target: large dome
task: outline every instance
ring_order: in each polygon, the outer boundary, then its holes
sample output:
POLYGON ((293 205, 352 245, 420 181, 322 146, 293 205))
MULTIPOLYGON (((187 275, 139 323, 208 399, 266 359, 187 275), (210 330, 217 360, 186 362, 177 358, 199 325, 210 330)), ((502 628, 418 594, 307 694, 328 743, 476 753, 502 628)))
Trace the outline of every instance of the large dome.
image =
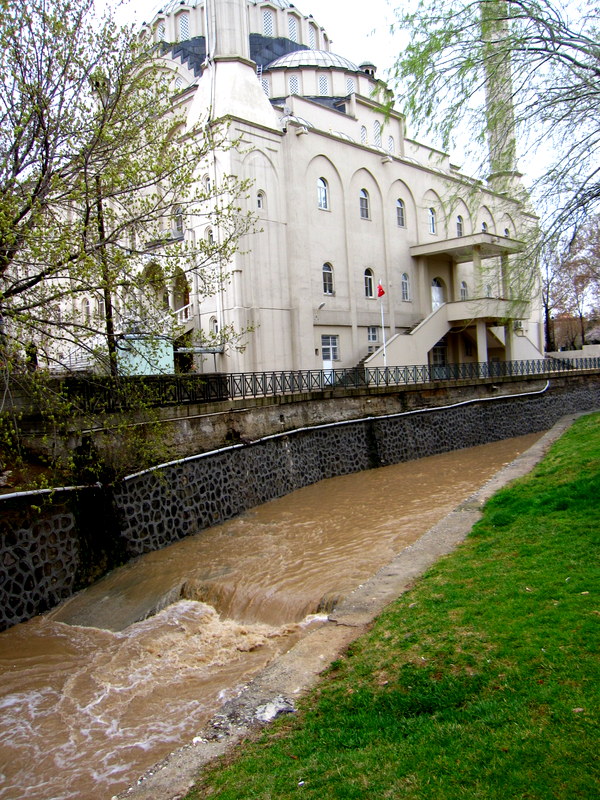
POLYGON ((267 70, 283 68, 299 68, 304 67, 335 68, 353 72, 360 72, 359 67, 347 59, 332 52, 320 50, 307 50, 305 49, 292 52, 279 58, 268 64, 265 68, 267 70))

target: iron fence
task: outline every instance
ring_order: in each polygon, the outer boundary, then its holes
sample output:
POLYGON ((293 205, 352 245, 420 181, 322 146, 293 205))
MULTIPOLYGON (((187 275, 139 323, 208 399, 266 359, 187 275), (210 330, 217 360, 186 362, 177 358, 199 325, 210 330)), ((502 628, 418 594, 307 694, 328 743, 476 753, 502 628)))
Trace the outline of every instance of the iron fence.
MULTIPOLYGON (((600 370, 600 358, 565 359, 547 358, 522 361, 379 367, 358 367, 343 369, 272 371, 241 373, 188 374, 113 378, 108 376, 69 376, 62 379, 53 379, 56 393, 70 403, 74 412, 101 413, 125 411, 148 406, 163 407, 190 404, 202 404, 229 399, 248 399, 331 391, 342 389, 395 388, 442 381, 488 379, 508 377, 527 377, 565 373, 573 374, 600 370)), ((31 398, 33 394, 24 384, 21 389, 31 398)))

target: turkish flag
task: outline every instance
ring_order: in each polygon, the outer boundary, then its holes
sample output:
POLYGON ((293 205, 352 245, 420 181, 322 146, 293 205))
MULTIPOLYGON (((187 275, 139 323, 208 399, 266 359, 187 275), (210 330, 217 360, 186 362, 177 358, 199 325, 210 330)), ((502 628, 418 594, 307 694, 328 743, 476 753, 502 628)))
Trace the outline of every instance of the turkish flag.
POLYGON ((380 282, 377 287, 377 294, 378 298, 381 298, 385 293, 385 291, 380 282))

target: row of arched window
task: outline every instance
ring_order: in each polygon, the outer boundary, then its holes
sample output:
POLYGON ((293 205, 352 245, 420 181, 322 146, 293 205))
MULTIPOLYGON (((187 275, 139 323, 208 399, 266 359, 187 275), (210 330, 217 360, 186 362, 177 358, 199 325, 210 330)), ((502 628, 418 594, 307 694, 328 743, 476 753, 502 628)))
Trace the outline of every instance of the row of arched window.
MULTIPOLYGON (((262 21, 263 35, 267 37, 273 37, 284 34, 278 34, 275 15, 274 11, 265 7, 262 12, 262 21)), ((300 42, 300 18, 290 12, 287 16, 287 38, 294 42, 300 42)), ((319 45, 317 28, 314 22, 309 22, 308 27, 308 43, 309 49, 313 50, 318 49, 319 45)), ((327 38, 324 34, 324 46, 327 46, 327 38)))
MULTIPOLYGON (((319 209, 329 210, 330 206, 328 184, 325 178, 321 177, 317 181, 317 204, 319 209)), ((362 219, 370 219, 370 200, 368 191, 363 187, 359 193, 359 214, 362 219)), ((402 199, 398 198, 396 202, 396 219, 398 227, 407 227, 406 205, 402 199)), ((435 208, 431 207, 427 209, 428 221, 428 229, 431 234, 438 234, 437 212, 435 208)), ((461 237, 465 235, 465 229, 464 218, 460 215, 456 216, 456 236, 461 237)), ((481 222, 481 232, 487 233, 489 229, 486 221, 481 222)), ((504 236, 509 237, 510 233, 509 228, 504 228, 504 236)))
MULTIPOLYGON (((332 266, 328 261, 322 265, 322 278, 323 294, 331 296, 335 294, 334 287, 334 271, 332 266)), ((375 280, 374 271, 370 268, 366 268, 363 275, 365 297, 370 298, 375 298, 375 280)), ((401 299, 404 301, 410 301, 411 297, 410 288, 410 279, 408 273, 404 272, 401 277, 401 299)))

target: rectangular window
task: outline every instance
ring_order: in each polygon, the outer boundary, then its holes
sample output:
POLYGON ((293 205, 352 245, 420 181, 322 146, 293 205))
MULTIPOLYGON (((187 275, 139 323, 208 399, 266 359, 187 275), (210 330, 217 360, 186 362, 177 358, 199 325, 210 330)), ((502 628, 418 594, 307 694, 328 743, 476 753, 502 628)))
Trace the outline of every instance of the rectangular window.
POLYGON ((374 326, 369 326, 367 330, 367 339, 369 343, 376 343, 378 340, 378 327, 374 326))
POLYGON ((323 361, 339 361, 339 336, 335 335, 321 335, 321 341, 322 357, 323 361))

